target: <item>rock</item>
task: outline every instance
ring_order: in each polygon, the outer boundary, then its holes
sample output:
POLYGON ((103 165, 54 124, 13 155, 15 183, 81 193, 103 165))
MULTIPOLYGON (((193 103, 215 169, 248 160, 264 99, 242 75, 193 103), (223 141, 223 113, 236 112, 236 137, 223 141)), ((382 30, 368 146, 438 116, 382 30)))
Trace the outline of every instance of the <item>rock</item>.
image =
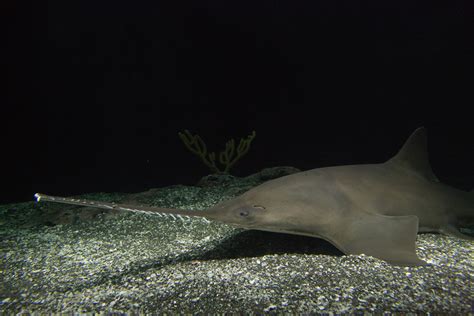
POLYGON ((197 184, 197 186, 202 187, 209 187, 216 186, 228 183, 233 181, 237 178, 236 177, 229 174, 211 174, 201 178, 201 179, 197 184))
POLYGON ((266 168, 259 172, 258 174, 261 181, 266 181, 284 176, 296 173, 301 172, 301 170, 297 168, 289 166, 278 166, 280 167, 276 167, 266 168))

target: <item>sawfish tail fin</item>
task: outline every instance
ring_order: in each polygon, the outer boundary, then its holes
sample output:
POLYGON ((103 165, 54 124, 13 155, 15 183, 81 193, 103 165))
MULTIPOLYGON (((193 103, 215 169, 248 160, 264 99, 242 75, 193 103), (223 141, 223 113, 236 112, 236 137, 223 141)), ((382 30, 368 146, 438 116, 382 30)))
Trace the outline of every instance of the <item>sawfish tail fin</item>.
POLYGON ((37 202, 44 201, 73 205, 91 207, 109 210, 115 210, 145 214, 163 217, 169 217, 182 220, 191 218, 192 217, 196 217, 208 222, 209 222, 204 216, 206 215, 201 211, 188 211, 179 209, 142 206, 129 205, 82 199, 78 199, 45 195, 37 192, 34 196, 37 202))

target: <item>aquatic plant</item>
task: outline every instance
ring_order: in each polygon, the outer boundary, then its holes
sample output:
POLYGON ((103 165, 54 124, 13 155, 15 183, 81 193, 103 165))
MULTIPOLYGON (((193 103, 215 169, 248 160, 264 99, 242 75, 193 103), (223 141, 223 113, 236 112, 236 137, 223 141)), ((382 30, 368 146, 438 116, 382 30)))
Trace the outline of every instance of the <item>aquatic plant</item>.
POLYGON ((193 135, 188 130, 184 130, 184 132, 179 132, 178 135, 188 149, 197 156, 210 168, 213 173, 224 174, 228 174, 230 169, 248 152, 251 143, 256 136, 256 132, 254 131, 246 138, 240 139, 239 145, 236 147, 234 139, 229 140, 226 144, 225 149, 219 153, 218 158, 219 162, 223 165, 222 171, 216 164, 216 153, 212 152, 208 153, 206 144, 199 135, 193 135))

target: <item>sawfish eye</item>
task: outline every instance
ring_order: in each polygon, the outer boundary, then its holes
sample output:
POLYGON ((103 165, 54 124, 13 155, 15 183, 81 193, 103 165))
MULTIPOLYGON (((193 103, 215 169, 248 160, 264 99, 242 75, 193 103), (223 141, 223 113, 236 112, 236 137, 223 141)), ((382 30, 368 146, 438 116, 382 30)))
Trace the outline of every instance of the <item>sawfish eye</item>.
POLYGON ((243 210, 241 211, 240 211, 239 215, 245 217, 249 215, 249 211, 247 210, 243 210))
POLYGON ((251 213, 251 212, 255 213, 256 212, 259 210, 265 210, 265 207, 264 207, 260 205, 251 205, 253 206, 248 206, 242 207, 239 211, 239 216, 243 217, 247 217, 252 214, 251 213))

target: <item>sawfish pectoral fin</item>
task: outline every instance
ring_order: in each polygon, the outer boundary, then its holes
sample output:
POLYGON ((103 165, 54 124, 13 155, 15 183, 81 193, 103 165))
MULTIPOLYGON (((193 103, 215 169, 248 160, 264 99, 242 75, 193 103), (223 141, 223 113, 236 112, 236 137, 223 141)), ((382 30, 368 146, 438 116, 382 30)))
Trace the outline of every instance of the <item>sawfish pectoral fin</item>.
POLYGON ((427 264, 423 260, 419 259, 416 253, 416 241, 418 229, 418 217, 413 215, 407 216, 388 216, 371 213, 363 211, 356 214, 346 222, 346 227, 342 235, 340 246, 346 252, 352 254, 363 254, 372 256, 386 261, 394 265, 407 266, 415 266, 427 264))

